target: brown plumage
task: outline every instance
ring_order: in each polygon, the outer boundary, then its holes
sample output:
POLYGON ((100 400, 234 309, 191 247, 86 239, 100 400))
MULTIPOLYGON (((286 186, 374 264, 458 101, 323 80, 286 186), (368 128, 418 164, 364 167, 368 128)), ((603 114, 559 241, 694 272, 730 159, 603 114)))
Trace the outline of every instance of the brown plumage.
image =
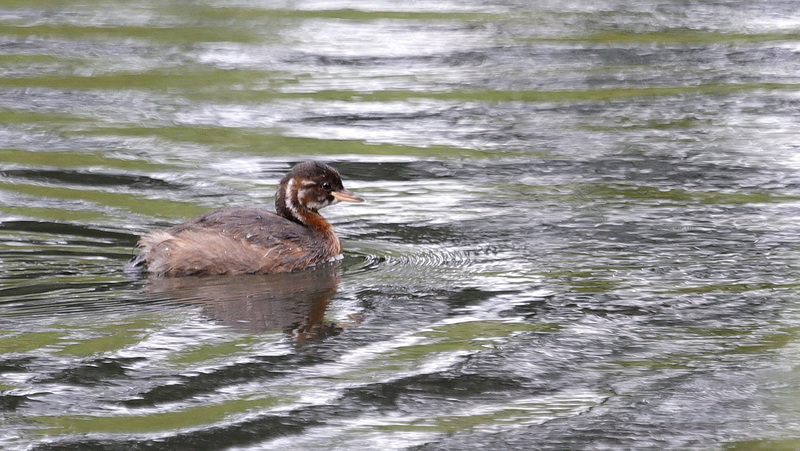
POLYGON ((167 229, 151 232, 139 241, 141 252, 126 267, 127 272, 146 268, 151 274, 173 276, 216 274, 278 273, 298 270, 336 259, 342 254, 342 247, 330 224, 317 211, 338 201, 361 202, 362 198, 344 189, 339 173, 331 167, 319 162, 309 161, 296 165, 280 182, 275 198, 276 213, 261 208, 232 207, 206 213, 187 222, 167 229))

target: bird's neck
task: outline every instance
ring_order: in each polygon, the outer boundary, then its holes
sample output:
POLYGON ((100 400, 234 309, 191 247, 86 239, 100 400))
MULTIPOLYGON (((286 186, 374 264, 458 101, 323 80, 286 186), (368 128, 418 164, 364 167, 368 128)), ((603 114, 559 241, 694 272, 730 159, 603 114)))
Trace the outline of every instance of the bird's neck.
POLYGON ((341 254, 342 250, 339 239, 334 232, 332 225, 319 213, 304 206, 297 198, 297 191, 290 180, 281 184, 277 192, 275 202, 276 212, 281 216, 291 221, 313 230, 323 236, 329 255, 336 255, 341 254))

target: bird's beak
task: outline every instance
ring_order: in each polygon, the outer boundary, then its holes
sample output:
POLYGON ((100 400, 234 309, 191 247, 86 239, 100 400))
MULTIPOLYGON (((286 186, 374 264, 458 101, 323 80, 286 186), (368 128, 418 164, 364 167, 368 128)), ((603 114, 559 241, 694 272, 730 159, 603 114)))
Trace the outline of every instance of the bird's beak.
POLYGON ((355 202, 355 203, 364 201, 364 199, 353 193, 345 189, 340 190, 331 192, 331 194, 336 200, 344 202, 355 202))

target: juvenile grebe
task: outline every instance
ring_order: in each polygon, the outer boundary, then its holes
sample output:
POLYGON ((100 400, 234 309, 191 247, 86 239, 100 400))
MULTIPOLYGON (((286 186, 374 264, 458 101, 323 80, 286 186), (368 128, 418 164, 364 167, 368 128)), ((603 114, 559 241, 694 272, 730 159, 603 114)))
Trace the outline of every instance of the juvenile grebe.
POLYGON ((187 222, 167 229, 152 232, 139 239, 141 252, 128 263, 126 271, 146 270, 154 275, 171 276, 256 273, 260 274, 288 272, 305 268, 340 258, 342 251, 341 244, 330 223, 317 212, 321 209, 338 202, 363 202, 362 198, 344 188, 340 175, 334 168, 320 162, 308 161, 296 165, 279 183, 275 200, 276 213, 261 208, 232 207, 206 213, 187 222))

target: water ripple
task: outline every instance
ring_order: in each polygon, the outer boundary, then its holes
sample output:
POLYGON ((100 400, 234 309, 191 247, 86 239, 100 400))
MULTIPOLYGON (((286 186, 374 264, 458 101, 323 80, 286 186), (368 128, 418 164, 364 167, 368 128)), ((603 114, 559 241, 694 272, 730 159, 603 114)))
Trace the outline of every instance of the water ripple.
POLYGON ((0 447, 40 449, 239 448, 530 448, 701 448, 787 445, 797 430, 797 298, 800 176, 797 154, 798 22, 793 2, 503 2, 310 0, 285 8, 275 2, 202 0, 178 2, 16 2, 0 11, 0 359, 0 447), (325 210, 346 248, 342 263, 284 277, 159 279, 128 280, 121 270, 140 234, 227 205, 270 205, 280 176, 293 164, 308 157, 328 161, 342 172, 346 185, 369 201, 325 210))

